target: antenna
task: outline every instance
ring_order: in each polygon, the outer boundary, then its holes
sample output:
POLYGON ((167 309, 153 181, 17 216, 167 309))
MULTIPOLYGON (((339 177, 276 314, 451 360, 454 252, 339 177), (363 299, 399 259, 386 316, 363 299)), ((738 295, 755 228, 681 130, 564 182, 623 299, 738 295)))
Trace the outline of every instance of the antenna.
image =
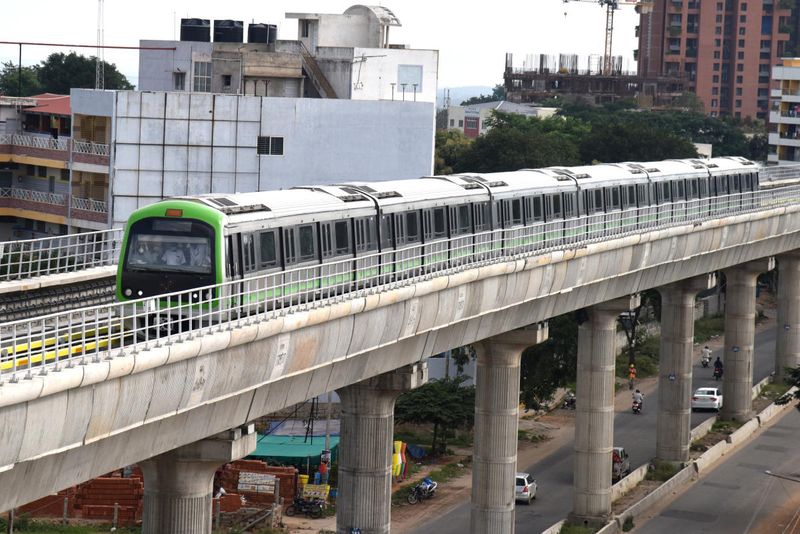
POLYGON ((96 64, 96 70, 95 89, 104 89, 104 45, 103 47, 104 21, 103 8, 104 0, 98 0, 97 25, 97 41, 96 64))

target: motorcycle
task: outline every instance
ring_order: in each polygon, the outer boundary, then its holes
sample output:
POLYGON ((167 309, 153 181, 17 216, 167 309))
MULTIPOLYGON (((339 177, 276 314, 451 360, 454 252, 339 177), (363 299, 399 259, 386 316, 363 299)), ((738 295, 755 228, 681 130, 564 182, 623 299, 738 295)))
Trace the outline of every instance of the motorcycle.
POLYGON ((642 404, 640 401, 634 400, 632 404, 632 410, 633 414, 640 414, 642 406, 642 404))
POLYGON ((713 376, 716 381, 718 381, 722 378, 723 374, 723 370, 722 367, 715 367, 714 371, 713 376))
POLYGON ((284 513, 288 516, 293 516, 299 513, 305 514, 311 518, 316 519, 322 517, 325 504, 325 501, 320 499, 305 499, 301 497, 295 497, 292 503, 285 508, 284 513))
POLYGON ((567 395, 563 402, 562 407, 564 409, 576 410, 576 398, 574 394, 571 394, 567 395))
POLYGON ((706 355, 703 355, 701 358, 701 364, 703 368, 707 368, 711 360, 711 357, 706 355))
POLYGON ((422 500, 428 499, 433 497, 438 486, 438 483, 427 478, 415 486, 411 489, 407 498, 407 502, 412 505, 422 500))

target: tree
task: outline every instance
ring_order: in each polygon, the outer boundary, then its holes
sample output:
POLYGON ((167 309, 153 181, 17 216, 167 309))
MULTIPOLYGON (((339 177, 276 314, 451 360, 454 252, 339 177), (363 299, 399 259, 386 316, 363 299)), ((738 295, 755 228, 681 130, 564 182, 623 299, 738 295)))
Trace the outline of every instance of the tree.
POLYGON ((453 165, 464 158, 464 155, 470 148, 472 141, 468 138, 460 130, 437 130, 435 136, 435 146, 434 173, 438 175, 453 173, 453 165))
POLYGON ((549 336, 547 340, 524 351, 521 362, 521 399, 525 406, 531 408, 538 408, 542 403, 551 399, 557 388, 565 386, 575 381, 577 366, 577 336, 578 324, 574 314, 566 314, 548 320, 549 336))
POLYGON ((432 381, 416 389, 402 394, 397 400, 395 407, 395 419, 397 423, 433 424, 433 434, 431 450, 432 454, 445 454, 447 447, 447 438, 450 431, 459 428, 471 429, 474 422, 475 396, 475 387, 462 385, 469 377, 465 375, 456 376, 432 381))
MULTIPOLYGON (((787 369, 788 375, 786 382, 791 386, 798 388, 793 392, 787 392, 776 400, 775 403, 781 405, 787 404, 794 399, 800 401, 800 366, 793 369, 787 369)), ((800 412, 800 402, 795 406, 800 412)))
POLYGON ((11 62, 4 62, 0 74, 0 94, 8 96, 27 96, 42 93, 37 76, 36 67, 21 67, 21 74, 22 81, 20 94, 19 79, 19 70, 18 66, 11 62))
POLYGON ((503 85, 498 84, 493 89, 491 95, 481 95, 477 97, 472 97, 462 102, 460 106, 466 106, 483 103, 501 101, 506 100, 506 91, 503 85))
MULTIPOLYGON (((69 94, 70 88, 95 88, 95 81, 96 65, 94 57, 85 57, 72 52, 68 54, 60 53, 52 54, 37 67, 37 72, 42 91, 59 94, 69 94)), ((129 90, 135 87, 128 82, 125 76, 118 71, 115 65, 104 62, 105 79, 104 84, 106 89, 118 89, 129 90)))
POLYGON ((603 123, 593 123, 592 132, 583 139, 580 146, 581 159, 586 162, 599 162, 610 163, 624 161, 653 161, 677 158, 688 158, 697 157, 696 149, 690 140, 667 130, 635 121, 611 121, 603 123))

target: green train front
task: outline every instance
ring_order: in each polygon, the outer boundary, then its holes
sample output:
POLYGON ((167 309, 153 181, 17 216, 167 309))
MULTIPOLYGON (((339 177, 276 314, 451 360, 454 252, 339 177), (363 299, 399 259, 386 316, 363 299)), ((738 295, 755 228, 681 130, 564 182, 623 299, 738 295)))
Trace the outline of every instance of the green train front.
POLYGON ((123 301, 144 298, 222 283, 224 271, 222 240, 225 215, 220 212, 201 203, 187 200, 167 200, 139 209, 133 213, 127 223, 117 275, 116 291, 118 300, 123 301))

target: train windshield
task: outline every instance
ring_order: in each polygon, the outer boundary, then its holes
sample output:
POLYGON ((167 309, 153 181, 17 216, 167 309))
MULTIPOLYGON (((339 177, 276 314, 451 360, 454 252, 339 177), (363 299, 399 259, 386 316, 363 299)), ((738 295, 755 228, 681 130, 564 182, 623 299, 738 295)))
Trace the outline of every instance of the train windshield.
POLYGON ((213 267, 213 245, 212 237, 213 231, 210 226, 199 221, 183 219, 178 220, 164 219, 144 219, 134 224, 129 236, 128 251, 125 262, 126 271, 147 271, 180 272, 202 274, 211 274, 213 267))

